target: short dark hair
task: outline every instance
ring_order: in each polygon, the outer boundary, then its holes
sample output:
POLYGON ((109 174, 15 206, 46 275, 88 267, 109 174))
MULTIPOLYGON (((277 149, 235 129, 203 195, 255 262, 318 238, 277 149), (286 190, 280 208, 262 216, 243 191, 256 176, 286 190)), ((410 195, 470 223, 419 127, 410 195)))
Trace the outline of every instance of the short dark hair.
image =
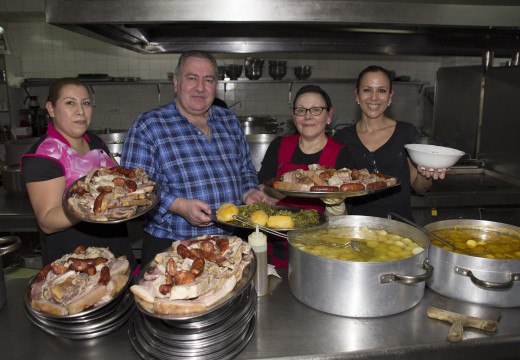
POLYGON ((50 86, 47 101, 51 102, 54 107, 57 101, 61 95, 62 88, 69 85, 81 86, 84 87, 90 96, 90 92, 88 87, 82 82, 77 78, 69 77, 65 77, 53 81, 50 86))
POLYGON ((356 89, 359 89, 361 80, 365 74, 369 73, 370 72, 382 72, 388 79, 390 83, 390 91, 392 88, 392 77, 389 71, 384 68, 384 67, 376 65, 370 65, 360 72, 358 78, 357 77, 356 89))
POLYGON ((191 51, 184 52, 179 58, 177 66, 175 70, 175 75, 179 76, 182 71, 182 69, 186 60, 191 57, 202 58, 204 58, 210 60, 213 64, 215 72, 215 76, 217 76, 217 62, 214 56, 208 52, 200 50, 189 50, 191 51))
POLYGON ((330 98, 327 92, 320 87, 316 85, 305 85, 297 91, 293 103, 293 107, 294 107, 298 98, 302 95, 306 93, 313 92, 321 94, 324 99, 326 103, 327 108, 331 108, 332 107, 332 103, 330 98))

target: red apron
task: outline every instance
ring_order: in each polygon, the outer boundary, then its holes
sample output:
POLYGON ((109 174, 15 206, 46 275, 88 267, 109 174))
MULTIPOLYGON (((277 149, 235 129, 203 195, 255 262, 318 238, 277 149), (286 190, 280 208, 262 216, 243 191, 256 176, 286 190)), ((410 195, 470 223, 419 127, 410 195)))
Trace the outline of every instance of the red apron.
MULTIPOLYGON (((280 176, 287 172, 292 171, 297 169, 308 170, 308 164, 294 164, 290 162, 299 143, 300 135, 283 136, 278 158, 277 176, 280 176)), ((268 253, 271 259, 271 264, 277 267, 288 267, 288 245, 287 240, 271 235, 267 236, 271 241, 268 242, 268 253)), ((323 202, 319 199, 314 199, 291 197, 286 197, 278 202, 277 205, 295 207, 305 209, 316 209, 320 214, 324 214, 324 207, 323 202)), ((329 137, 327 142, 321 153, 318 164, 324 166, 335 167, 337 157, 343 146, 329 137)))

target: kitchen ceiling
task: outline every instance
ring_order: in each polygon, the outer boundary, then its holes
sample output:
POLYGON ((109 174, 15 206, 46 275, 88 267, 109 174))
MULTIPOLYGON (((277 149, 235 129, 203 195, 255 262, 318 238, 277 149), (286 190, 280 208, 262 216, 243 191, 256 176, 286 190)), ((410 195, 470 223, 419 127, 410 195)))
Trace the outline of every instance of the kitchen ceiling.
POLYGON ((516 0, 479 1, 363 0, 359 1, 339 0, 265 0, 258 1, 222 0, 46 0, 46 22, 141 53, 178 53, 192 49, 201 49, 216 53, 305 52, 429 55, 481 56, 485 50, 495 51, 495 56, 509 57, 520 49, 520 6, 516 0))

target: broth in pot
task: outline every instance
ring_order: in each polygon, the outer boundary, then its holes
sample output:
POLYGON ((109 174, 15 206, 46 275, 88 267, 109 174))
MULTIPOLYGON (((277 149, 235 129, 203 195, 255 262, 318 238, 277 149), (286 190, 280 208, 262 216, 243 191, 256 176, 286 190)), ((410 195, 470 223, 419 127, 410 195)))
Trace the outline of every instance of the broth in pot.
POLYGON ((364 227, 337 226, 310 230, 292 239, 292 245, 297 248, 310 254, 338 260, 361 262, 381 262, 401 260, 418 254, 425 250, 422 246, 416 242, 408 238, 380 229, 371 229, 364 227))

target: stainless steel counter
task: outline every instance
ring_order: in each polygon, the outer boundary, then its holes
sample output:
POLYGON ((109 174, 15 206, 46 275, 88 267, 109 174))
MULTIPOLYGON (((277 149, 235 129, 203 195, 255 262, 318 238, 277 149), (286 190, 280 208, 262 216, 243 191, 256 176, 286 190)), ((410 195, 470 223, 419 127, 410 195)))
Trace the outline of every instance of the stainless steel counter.
MULTIPOLYGON (((466 328, 462 343, 454 344, 445 340, 450 324, 428 318, 426 312, 433 298, 438 295, 427 289, 424 298, 417 306, 403 313, 380 318, 350 318, 326 314, 308 307, 291 296, 287 282, 287 270, 279 270, 283 280, 270 276, 270 294, 258 300, 256 329, 252 339, 237 359, 295 358, 299 359, 367 359, 393 358, 397 356, 401 359, 460 359, 464 358, 511 359, 517 357, 520 340, 520 308, 504 308, 496 334, 466 328)), ((39 329, 28 320, 24 312, 23 296, 28 279, 7 279, 8 302, 0 311, 1 334, 0 339, 0 354, 11 359, 28 359, 43 358, 45 354, 52 354, 53 360, 68 360, 72 357, 84 359, 109 359, 116 358, 120 360, 139 359, 128 339, 126 326, 109 335, 89 340, 69 340, 52 336, 39 329)), ((345 294, 347 306, 349 295, 345 294)))
POLYGON ((423 196, 413 196, 411 205, 415 208, 419 207, 466 206, 482 206, 505 205, 520 205, 520 180, 512 178, 481 168, 452 168, 444 180, 434 181, 433 185, 430 191, 423 196))

